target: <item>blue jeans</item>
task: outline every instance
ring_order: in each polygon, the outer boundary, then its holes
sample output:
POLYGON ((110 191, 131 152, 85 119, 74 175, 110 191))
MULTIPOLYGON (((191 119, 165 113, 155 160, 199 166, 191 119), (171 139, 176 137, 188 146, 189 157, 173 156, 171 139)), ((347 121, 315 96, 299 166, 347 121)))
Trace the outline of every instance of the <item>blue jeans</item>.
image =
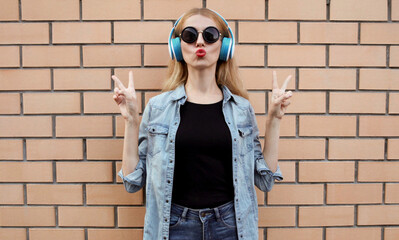
POLYGON ((237 240, 237 230, 235 217, 234 202, 231 201, 215 208, 192 209, 172 203, 171 210, 169 232, 169 240, 237 240))

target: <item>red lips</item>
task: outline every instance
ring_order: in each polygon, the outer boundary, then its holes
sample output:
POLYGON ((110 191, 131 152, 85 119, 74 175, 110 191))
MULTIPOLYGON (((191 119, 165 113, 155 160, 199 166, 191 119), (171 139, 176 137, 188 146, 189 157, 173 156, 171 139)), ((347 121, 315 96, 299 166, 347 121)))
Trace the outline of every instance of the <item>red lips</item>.
POLYGON ((206 55, 206 51, 203 49, 199 49, 196 51, 196 55, 199 57, 204 57, 206 55))

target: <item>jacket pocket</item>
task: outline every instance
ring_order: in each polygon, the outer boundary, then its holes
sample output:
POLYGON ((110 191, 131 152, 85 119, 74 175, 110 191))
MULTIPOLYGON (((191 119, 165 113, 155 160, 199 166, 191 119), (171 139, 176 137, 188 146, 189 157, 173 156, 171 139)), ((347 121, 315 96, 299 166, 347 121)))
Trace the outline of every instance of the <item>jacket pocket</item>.
POLYGON ((167 125, 153 124, 152 124, 147 127, 148 131, 148 150, 147 150, 149 155, 154 156, 163 150, 165 146, 168 134, 169 128, 167 125))
POLYGON ((240 137, 239 140, 240 145, 239 146, 239 152, 242 154, 240 155, 245 155, 252 151, 253 149, 253 137, 252 139, 253 127, 251 126, 247 126, 245 127, 238 127, 238 132, 240 137))

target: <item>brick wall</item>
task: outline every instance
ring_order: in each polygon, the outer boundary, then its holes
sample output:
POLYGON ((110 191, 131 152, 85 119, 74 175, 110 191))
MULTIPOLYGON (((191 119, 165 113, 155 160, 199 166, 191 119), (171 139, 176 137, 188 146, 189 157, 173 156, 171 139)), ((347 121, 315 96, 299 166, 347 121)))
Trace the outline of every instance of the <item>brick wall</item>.
POLYGON ((272 70, 276 70, 280 85, 289 74, 294 75, 287 89, 294 91, 291 105, 282 121, 279 148, 280 165, 286 180, 276 185, 271 193, 265 194, 257 189, 259 206, 259 231, 261 240, 395 240, 399 238, 399 0, 205 0, 61 0, 0 0, 0 240, 110 240, 141 239, 145 208, 142 190, 134 194, 126 193, 117 174, 121 166, 123 144, 124 122, 112 98, 114 85, 110 75, 115 74, 127 85, 128 70, 133 69, 142 112, 150 97, 159 94, 168 61, 167 38, 175 20, 189 8, 206 6, 217 11, 227 19, 237 38, 236 56, 244 82, 257 115, 258 124, 263 138, 271 86, 272 70))

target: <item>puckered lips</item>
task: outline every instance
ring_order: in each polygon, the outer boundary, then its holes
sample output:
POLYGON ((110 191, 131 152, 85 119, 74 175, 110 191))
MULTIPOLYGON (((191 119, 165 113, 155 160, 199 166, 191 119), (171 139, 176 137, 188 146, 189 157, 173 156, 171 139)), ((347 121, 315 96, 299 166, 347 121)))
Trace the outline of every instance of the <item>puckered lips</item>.
POLYGON ((196 55, 199 57, 204 57, 206 55, 206 51, 203 49, 199 49, 196 51, 196 55))

